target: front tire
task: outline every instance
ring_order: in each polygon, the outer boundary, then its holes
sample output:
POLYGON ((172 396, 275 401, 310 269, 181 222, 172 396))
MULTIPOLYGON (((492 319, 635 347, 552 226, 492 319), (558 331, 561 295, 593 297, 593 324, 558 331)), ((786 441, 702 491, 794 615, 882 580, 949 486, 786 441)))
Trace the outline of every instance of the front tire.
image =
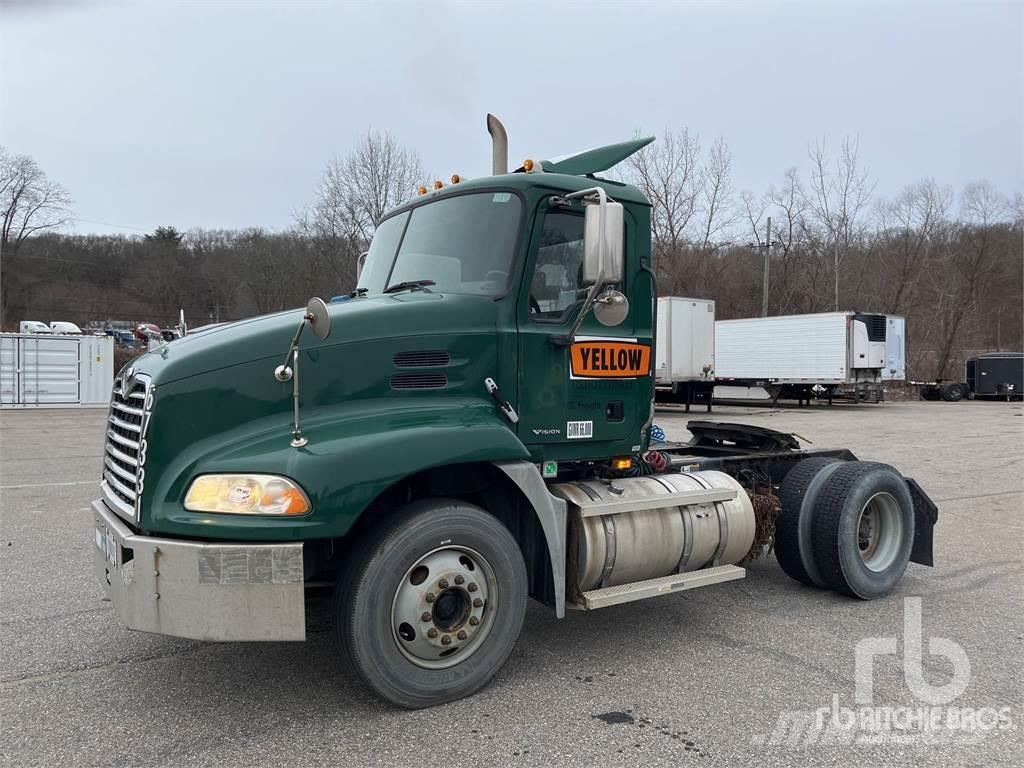
POLYGON ((376 531, 339 575, 337 594, 337 632, 342 645, 361 680, 379 696, 404 708, 419 709, 455 700, 476 693, 492 679, 511 654, 524 621, 527 593, 526 568, 516 540, 502 523, 481 508, 454 499, 426 499, 410 503, 376 531))

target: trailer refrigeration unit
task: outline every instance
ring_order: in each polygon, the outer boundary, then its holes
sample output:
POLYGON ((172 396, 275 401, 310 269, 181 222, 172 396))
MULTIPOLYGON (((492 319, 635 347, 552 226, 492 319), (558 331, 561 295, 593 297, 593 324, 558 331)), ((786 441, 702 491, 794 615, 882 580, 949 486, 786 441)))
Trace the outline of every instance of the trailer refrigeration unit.
MULTIPOLYGON (((917 484, 889 465, 858 461, 848 449, 802 450, 793 435, 755 427, 690 421, 691 441, 648 451, 655 384, 652 356, 655 312, 649 201, 636 187, 596 177, 653 140, 636 139, 552 161, 527 161, 508 174, 505 129, 489 115, 494 151, 494 175, 433 185, 380 220, 350 300, 329 305, 314 297, 304 309, 251 318, 171 341, 135 359, 114 378, 99 496, 94 502, 94 571, 120 621, 136 630, 217 642, 305 640, 305 589, 328 580, 335 585, 334 631, 357 676, 376 694, 403 707, 422 708, 473 694, 489 682, 513 652, 530 597, 551 607, 557 617, 745 578, 744 563, 773 547, 782 569, 799 582, 861 599, 883 598, 896 588, 910 561, 931 566, 936 507, 917 484)), ((720 602, 725 617, 739 593, 720 602)))
POLYGON ((797 399, 802 403, 822 394, 830 400, 839 388, 852 388, 860 398, 877 389, 886 365, 887 319, 885 315, 850 312, 818 313, 715 321, 715 372, 718 385, 763 387, 774 401, 780 398, 797 399))
POLYGON ((714 386, 715 303, 711 300, 676 297, 658 297, 655 343, 655 376, 657 400, 684 403, 688 412, 693 403, 704 404, 710 413, 714 386))

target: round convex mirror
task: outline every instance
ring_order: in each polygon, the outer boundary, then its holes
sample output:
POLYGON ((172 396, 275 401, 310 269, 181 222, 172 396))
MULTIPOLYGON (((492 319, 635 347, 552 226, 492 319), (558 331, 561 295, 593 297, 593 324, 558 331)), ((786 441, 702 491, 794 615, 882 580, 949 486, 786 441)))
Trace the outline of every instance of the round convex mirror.
POLYGON ((330 332, 331 320, 326 303, 321 299, 317 297, 313 297, 309 301, 306 308, 306 318, 312 330, 317 337, 322 340, 326 339, 330 332))
POLYGON ((629 311, 629 303, 625 295, 615 289, 608 289, 595 299, 594 310, 595 317, 602 325, 610 327, 619 325, 625 320, 629 311))

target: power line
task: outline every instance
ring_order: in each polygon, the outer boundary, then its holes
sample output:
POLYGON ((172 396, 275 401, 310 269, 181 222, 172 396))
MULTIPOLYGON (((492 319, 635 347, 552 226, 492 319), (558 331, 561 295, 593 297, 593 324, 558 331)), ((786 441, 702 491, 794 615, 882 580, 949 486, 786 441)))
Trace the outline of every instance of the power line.
POLYGON ((88 223, 136 231, 141 233, 148 234, 150 230, 127 225, 124 225, 82 218, 74 217, 72 221, 79 222, 88 223))

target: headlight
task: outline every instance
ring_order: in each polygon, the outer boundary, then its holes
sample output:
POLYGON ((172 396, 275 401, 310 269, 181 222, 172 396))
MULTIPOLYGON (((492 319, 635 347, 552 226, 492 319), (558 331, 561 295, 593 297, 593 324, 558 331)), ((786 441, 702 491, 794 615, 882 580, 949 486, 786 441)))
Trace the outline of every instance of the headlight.
POLYGON ((301 515, 310 511, 311 506, 304 492, 291 480, 279 476, 256 474, 228 475, 224 474, 209 474, 200 476, 193 481, 187 493, 184 505, 186 509, 193 511, 235 514, 270 515, 301 515))

